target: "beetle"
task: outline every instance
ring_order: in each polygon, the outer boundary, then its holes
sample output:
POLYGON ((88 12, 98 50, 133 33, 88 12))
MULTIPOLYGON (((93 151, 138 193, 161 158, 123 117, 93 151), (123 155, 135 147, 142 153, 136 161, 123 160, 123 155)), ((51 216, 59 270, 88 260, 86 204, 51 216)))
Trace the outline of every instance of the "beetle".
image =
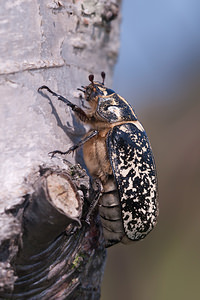
POLYGON ((106 247, 111 246, 119 242, 126 243, 143 239, 154 227, 157 222, 158 213, 157 190, 157 180, 155 163, 150 143, 143 127, 139 121, 131 105, 122 97, 114 91, 104 86, 105 73, 101 72, 102 82, 94 81, 94 75, 89 75, 90 84, 77 89, 84 93, 84 98, 87 106, 83 104, 83 108, 81 108, 62 96, 54 92, 46 86, 41 86, 38 90, 45 89, 60 100, 70 106, 80 120, 84 123, 90 125, 90 129, 81 141, 64 152, 57 150, 50 152, 52 157, 57 153, 67 155, 83 145, 83 156, 85 164, 91 177, 100 180, 102 187, 102 195, 98 201, 99 205, 99 213, 101 218, 106 247))

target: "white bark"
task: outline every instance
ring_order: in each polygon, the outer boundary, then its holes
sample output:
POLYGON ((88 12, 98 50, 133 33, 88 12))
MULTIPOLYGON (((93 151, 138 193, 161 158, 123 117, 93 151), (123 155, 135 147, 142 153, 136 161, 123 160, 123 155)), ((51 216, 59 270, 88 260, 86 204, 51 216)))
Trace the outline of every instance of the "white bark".
MULTIPOLYGON (((88 75, 92 72, 97 80, 101 80, 100 76, 101 70, 106 72, 106 85, 111 86, 112 71, 116 60, 119 46, 119 26, 120 20, 115 4, 120 5, 120 0, 112 1, 94 0, 61 0, 9 0, 1 2, 0 11, 0 118, 1 122, 0 133, 0 182, 1 186, 0 195, 0 230, 1 248, 0 254, 1 258, 1 287, 11 289, 16 278, 10 264, 11 259, 15 256, 19 248, 19 238, 22 234, 22 219, 19 211, 23 208, 25 196, 34 193, 33 178, 38 178, 40 166, 58 166, 65 169, 66 165, 56 158, 52 161, 48 156, 48 152, 56 149, 65 150, 84 133, 84 128, 74 129, 74 125, 78 126, 69 108, 55 100, 50 101, 40 95, 37 91, 38 87, 44 84, 63 95, 73 102, 79 104, 79 93, 75 88, 88 84, 88 75)), ((76 159, 69 155, 69 159, 73 164, 76 159)))

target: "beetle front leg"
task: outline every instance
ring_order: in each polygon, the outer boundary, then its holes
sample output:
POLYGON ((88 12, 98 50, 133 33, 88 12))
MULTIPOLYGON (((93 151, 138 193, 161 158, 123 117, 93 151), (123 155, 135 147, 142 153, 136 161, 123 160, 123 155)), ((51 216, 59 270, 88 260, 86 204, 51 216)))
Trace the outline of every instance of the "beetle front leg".
POLYGON ((53 91, 48 87, 44 85, 38 88, 38 92, 39 92, 44 89, 45 89, 49 92, 54 96, 58 98, 58 100, 60 100, 66 104, 70 107, 72 108, 72 109, 77 115, 81 121, 85 122, 89 120, 89 119, 86 114, 81 108, 74 104, 64 97, 58 94, 53 91))
POLYGON ((59 150, 54 150, 56 151, 49 152, 49 156, 50 154, 52 159, 55 155, 56 154, 66 155, 71 153, 72 152, 73 152, 80 147, 89 140, 98 134, 98 132, 99 131, 95 130, 91 132, 90 133, 90 134, 85 137, 85 138, 81 140, 75 145, 74 145, 67 150, 68 151, 63 152, 59 150))

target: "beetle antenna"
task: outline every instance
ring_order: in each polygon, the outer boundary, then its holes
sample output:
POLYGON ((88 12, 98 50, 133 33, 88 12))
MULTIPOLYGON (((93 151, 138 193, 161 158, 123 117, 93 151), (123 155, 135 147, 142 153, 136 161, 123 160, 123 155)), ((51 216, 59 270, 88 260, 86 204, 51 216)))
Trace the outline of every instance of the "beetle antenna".
POLYGON ((106 75, 104 71, 101 72, 102 80, 103 80, 102 83, 104 86, 105 77, 106 75))
POLYGON ((94 85, 93 79, 94 81, 94 75, 92 74, 90 74, 88 78, 89 78, 89 82, 90 80, 93 85, 94 85))

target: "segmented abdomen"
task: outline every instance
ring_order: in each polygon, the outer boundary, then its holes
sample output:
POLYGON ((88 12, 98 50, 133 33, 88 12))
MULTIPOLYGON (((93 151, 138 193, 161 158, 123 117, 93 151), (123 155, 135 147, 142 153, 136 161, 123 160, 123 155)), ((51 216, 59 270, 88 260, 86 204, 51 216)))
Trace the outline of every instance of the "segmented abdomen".
POLYGON ((99 209, 99 211, 102 223, 104 236, 106 244, 106 248, 107 247, 111 246, 121 241, 123 238, 125 234, 123 226, 122 219, 121 209, 118 191, 116 185, 115 180, 113 176, 110 176, 108 180, 105 185, 103 185, 104 192, 100 199, 99 204, 100 204, 99 209))

